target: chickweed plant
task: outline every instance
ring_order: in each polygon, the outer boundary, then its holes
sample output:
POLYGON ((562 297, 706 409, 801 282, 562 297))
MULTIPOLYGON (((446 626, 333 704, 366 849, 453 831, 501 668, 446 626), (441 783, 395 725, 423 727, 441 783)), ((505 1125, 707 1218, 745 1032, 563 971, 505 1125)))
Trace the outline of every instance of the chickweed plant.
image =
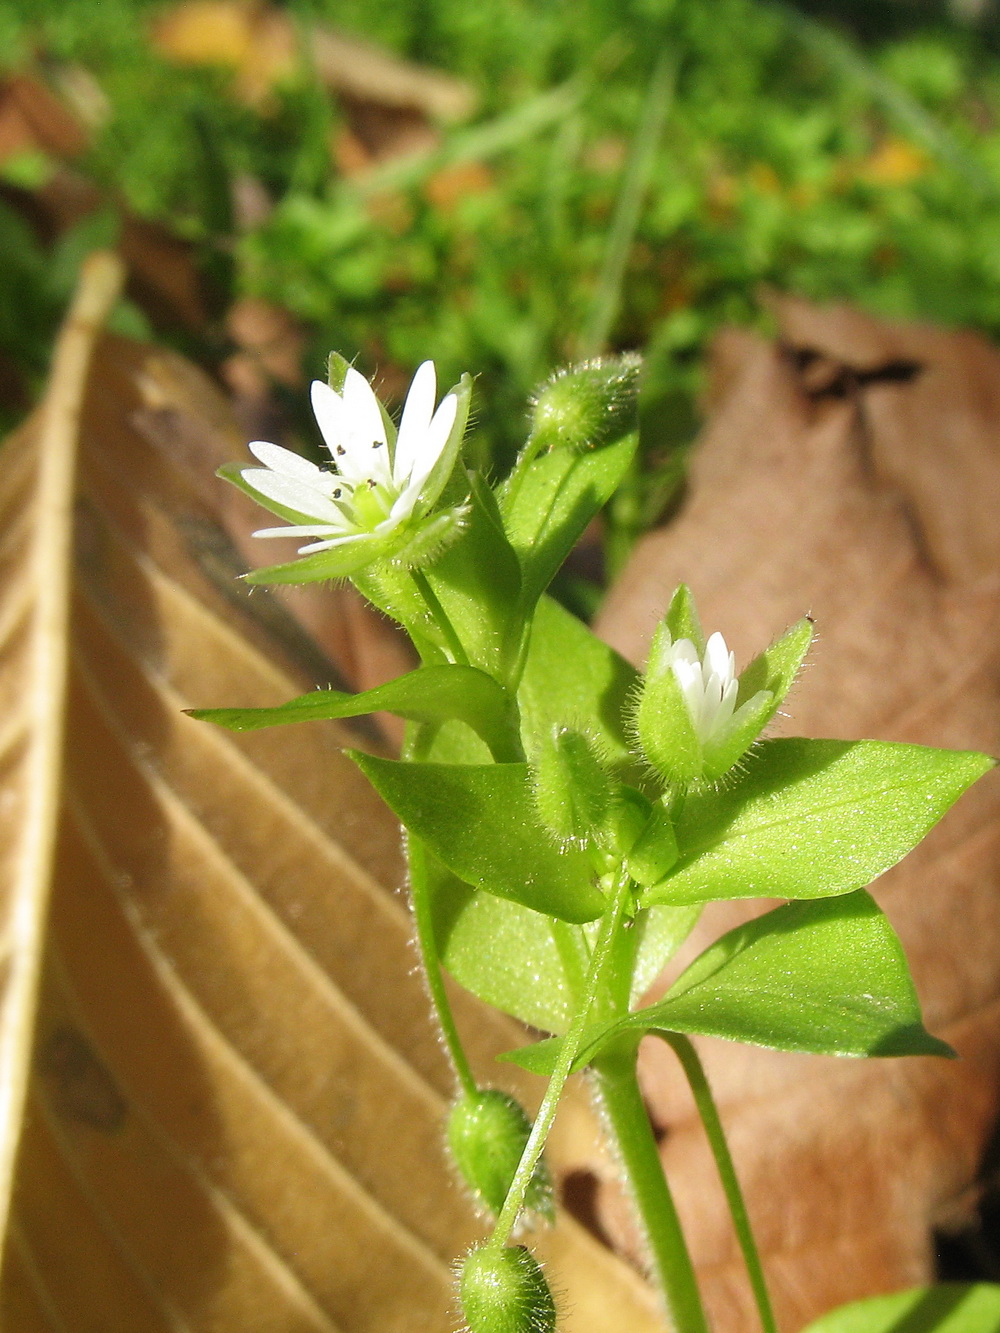
POLYGON ((260 466, 228 465, 222 474, 283 521, 256 535, 302 538, 299 558, 247 574, 253 584, 345 579, 410 635, 421 666, 386 685, 354 695, 323 689, 270 709, 206 709, 195 715, 236 730, 389 710, 409 723, 400 759, 351 755, 405 827, 413 917, 436 1016, 454 1066, 457 1094, 446 1133, 457 1168, 494 1227, 459 1267, 459 1298, 470 1333, 548 1333, 559 1316, 545 1276, 523 1240, 526 1219, 542 1226, 553 1210, 543 1151, 568 1075, 587 1068, 641 1221, 670 1324, 682 1333, 707 1330, 702 1299, 636 1078, 638 1043, 649 1033, 670 1044, 691 1084, 725 1190, 765 1333, 775 1332, 765 1279, 716 1109, 691 1036, 706 1035, 782 1050, 856 1057, 954 1054, 925 1030, 903 950, 866 886, 904 856, 993 761, 981 754, 873 741, 762 739, 808 652, 814 627, 803 617, 739 672, 721 632, 704 635, 690 590, 679 586, 655 635, 642 675, 545 593, 560 565, 627 472, 637 447, 638 361, 628 358, 589 362, 554 376, 535 397, 530 433, 511 473, 497 486, 462 462, 472 384, 467 375, 438 402, 434 365, 426 361, 416 373, 397 428, 363 377, 333 354, 328 383, 313 384, 313 407, 330 459, 320 466, 267 441, 249 446, 260 466), (477 1085, 446 997, 443 970, 484 1000, 549 1035, 504 1057, 549 1080, 535 1121, 506 1093, 477 1085), (640 1000, 711 901, 760 897, 783 903, 709 945, 652 1006, 640 1000))

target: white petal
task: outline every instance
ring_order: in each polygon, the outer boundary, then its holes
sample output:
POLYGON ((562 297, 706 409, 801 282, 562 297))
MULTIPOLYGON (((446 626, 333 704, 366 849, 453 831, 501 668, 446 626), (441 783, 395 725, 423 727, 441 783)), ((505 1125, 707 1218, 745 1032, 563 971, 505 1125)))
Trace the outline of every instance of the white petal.
POLYGON ((366 454, 374 442, 386 443, 385 429, 377 399, 367 380, 351 366, 347 371, 344 385, 343 398, 347 438, 342 441, 350 453, 353 447, 366 454))
POLYGON ((247 446, 251 452, 260 462, 273 471, 282 475, 298 479, 307 483, 316 483, 322 479, 322 472, 315 464, 290 450, 266 441, 254 441, 247 446))
POLYGON ((368 539, 371 534, 358 532, 344 535, 331 539, 308 544, 299 548, 298 553, 303 555, 334 548, 348 543, 368 539))
POLYGON ((393 472, 398 484, 403 483, 410 476, 422 442, 431 422, 436 396, 436 373, 433 361, 424 361, 417 370, 411 383, 404 406, 397 439, 393 472))
POLYGON ((253 533, 253 537, 272 538, 312 536, 339 536, 344 532, 346 524, 342 527, 337 527, 332 524, 322 524, 318 523, 314 525, 288 525, 258 530, 253 533))
POLYGON ((722 682, 730 680, 734 661, 721 633, 715 632, 709 638, 706 647, 704 658, 705 665, 709 673, 715 673, 722 682))
POLYGON ((703 710, 704 697, 703 680, 700 664, 688 662, 682 658, 672 663, 672 669, 683 693, 695 729, 700 735, 703 710))
POLYGON ((669 651, 669 662, 683 662, 697 667, 700 675, 701 664, 696 646, 690 639, 682 638, 671 644, 669 651))
POLYGON ((454 395, 448 395, 439 406, 419 446, 410 474, 411 480, 417 483, 418 488, 422 486, 438 461, 446 445, 456 418, 458 402, 454 395))
POLYGON ((722 729, 729 721, 733 714, 739 687, 738 680, 732 679, 725 686, 720 705, 713 720, 713 730, 717 731, 722 729))
POLYGON ((298 479, 285 476, 266 469, 247 469, 243 474, 243 481, 257 492, 299 515, 316 518, 324 522, 339 524, 341 520, 341 512, 332 499, 298 479))
POLYGON ((346 420, 343 399, 325 382, 317 380, 311 383, 310 393, 313 412, 327 448, 332 457, 336 457, 336 450, 346 432, 346 420))

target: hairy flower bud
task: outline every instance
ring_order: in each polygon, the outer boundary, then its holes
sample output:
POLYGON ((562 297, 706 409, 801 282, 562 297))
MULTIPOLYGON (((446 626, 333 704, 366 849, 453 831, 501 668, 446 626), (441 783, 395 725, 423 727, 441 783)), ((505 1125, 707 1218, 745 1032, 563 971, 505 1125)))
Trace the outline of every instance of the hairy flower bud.
POLYGON ((475 1249, 465 1258, 460 1277, 460 1295, 469 1333, 554 1333, 557 1317, 554 1299, 538 1263, 524 1246, 496 1250, 486 1247, 475 1249))
POLYGON ((638 740, 646 757, 668 783, 679 786, 718 779, 738 762, 774 715, 790 687, 811 643, 812 625, 807 617, 799 622, 737 676, 734 657, 719 632, 704 640, 688 588, 681 586, 674 595, 668 613, 654 634, 635 720, 638 740))
MULTIPOLYGON (((464 1095, 452 1108, 447 1127, 448 1143, 461 1175, 475 1195, 496 1215, 502 1207, 531 1131, 531 1121, 516 1099, 497 1089, 485 1089, 464 1095)), ((526 1206, 548 1217, 552 1211, 551 1181, 544 1161, 541 1157, 536 1165, 525 1199, 526 1206)))
POLYGON ((534 775, 535 803, 542 821, 560 843, 583 845, 603 824, 614 794, 614 784, 587 735, 568 727, 555 727, 542 741, 535 756, 534 775))
POLYGON ((638 405, 641 362, 636 355, 593 360, 558 372, 542 386, 535 399, 532 420, 532 438, 536 446, 545 449, 560 447, 587 449, 612 443, 638 428, 638 405))

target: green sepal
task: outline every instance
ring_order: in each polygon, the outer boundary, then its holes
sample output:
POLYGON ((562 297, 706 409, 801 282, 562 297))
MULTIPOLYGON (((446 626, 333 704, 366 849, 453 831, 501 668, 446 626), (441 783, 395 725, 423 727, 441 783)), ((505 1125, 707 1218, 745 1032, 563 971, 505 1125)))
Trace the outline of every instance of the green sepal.
POLYGON ((647 759, 668 784, 686 785, 700 779, 704 770, 703 749, 691 717, 686 699, 667 657, 673 637, 665 621, 658 628, 653 638, 645 680, 635 714, 635 729, 640 746, 647 759))
POLYGON ((807 655, 814 633, 814 626, 811 618, 803 617, 780 638, 750 663, 740 675, 736 704, 737 710, 759 692, 767 691, 773 696, 774 706, 772 713, 778 708, 790 689, 807 655))
POLYGON ((528 764, 461 765, 399 762, 347 751, 397 815, 457 877, 476 887, 570 922, 583 923, 603 914, 605 898, 594 882, 587 855, 573 847, 559 852, 549 837, 536 811, 528 764))
POLYGON ((776 711, 777 703, 773 694, 765 689, 751 697, 740 711, 736 713, 719 736, 704 743, 703 779, 707 782, 715 782, 732 769, 757 739, 776 711))
POLYGON ((672 642, 682 639, 687 639, 694 643, 700 658, 705 654, 706 642, 692 592, 687 585, 681 584, 675 589, 663 620, 672 642))
POLYGON ((809 1325, 802 1333, 996 1333, 1000 1328, 1000 1285, 988 1283, 943 1283, 938 1285, 916 1287, 851 1303, 828 1312, 809 1325))
POLYGON ((642 905, 759 897, 803 899, 845 894, 865 886, 904 857, 974 781, 994 766, 994 761, 983 754, 885 742, 794 739, 761 741, 729 786, 690 794, 675 822, 681 859, 666 879, 641 896, 642 905))
POLYGON ((192 716, 239 732, 311 720, 354 717, 385 710, 412 721, 439 724, 454 718, 465 722, 486 742, 494 756, 501 760, 511 758, 511 736, 516 734, 517 714, 509 695, 493 679, 477 669, 458 665, 435 665, 423 667, 376 688, 355 694, 319 689, 272 708, 236 708, 185 710, 192 716))

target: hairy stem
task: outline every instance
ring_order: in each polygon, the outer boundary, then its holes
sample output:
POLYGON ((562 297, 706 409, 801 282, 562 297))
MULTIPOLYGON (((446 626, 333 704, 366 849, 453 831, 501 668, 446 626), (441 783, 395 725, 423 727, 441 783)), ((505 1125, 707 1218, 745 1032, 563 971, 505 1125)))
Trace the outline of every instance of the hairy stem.
POLYGON ((631 898, 630 881, 622 870, 616 879, 609 906, 602 920, 599 934, 592 953, 584 987, 572 1025, 562 1043, 557 1061, 522 1156, 488 1246, 499 1250, 506 1243, 515 1225, 536 1166, 555 1117, 560 1097, 575 1060, 581 1039, 601 984, 606 963, 612 952, 612 946, 631 898))
POLYGON ((652 1261, 675 1333, 709 1333, 695 1274, 636 1077, 636 1045, 608 1052, 594 1062, 601 1099, 618 1147, 625 1176, 645 1230, 652 1261))

